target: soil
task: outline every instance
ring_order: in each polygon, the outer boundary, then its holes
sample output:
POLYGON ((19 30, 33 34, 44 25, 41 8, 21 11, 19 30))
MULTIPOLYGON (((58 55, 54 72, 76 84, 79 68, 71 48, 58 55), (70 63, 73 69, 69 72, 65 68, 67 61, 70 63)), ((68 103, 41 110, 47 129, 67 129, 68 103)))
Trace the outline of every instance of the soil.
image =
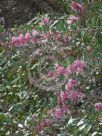
POLYGON ((60 8, 59 9, 60 5, 56 5, 56 0, 0 0, 0 24, 6 26, 4 27, 9 28, 13 26, 15 25, 13 24, 21 25, 19 24, 23 24, 33 18, 36 14, 37 13, 42 12, 40 13, 44 12, 48 12, 46 13, 50 12, 57 11, 57 12, 62 10, 62 7, 60 8))

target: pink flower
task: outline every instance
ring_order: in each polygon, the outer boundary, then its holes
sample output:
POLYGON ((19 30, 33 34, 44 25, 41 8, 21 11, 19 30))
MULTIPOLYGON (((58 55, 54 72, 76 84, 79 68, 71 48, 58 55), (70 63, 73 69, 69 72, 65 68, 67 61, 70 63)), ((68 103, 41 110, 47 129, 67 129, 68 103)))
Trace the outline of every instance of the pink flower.
POLYGON ((76 25, 78 21, 78 17, 76 16, 70 16, 68 19, 68 24, 76 23, 76 25))
POLYGON ((83 13, 84 9, 82 5, 74 1, 72 1, 71 5, 71 9, 74 11, 79 13, 83 13))
POLYGON ((95 106, 96 110, 101 111, 102 111, 102 103, 100 102, 98 103, 96 103, 95 106))
POLYGON ((36 128, 37 132, 41 132, 42 130, 42 126, 41 128, 40 124, 36 126, 36 128))
POLYGON ((51 125, 51 121, 49 119, 45 119, 44 121, 45 123, 46 128, 47 127, 51 125))
POLYGON ((73 91, 68 91, 66 92, 68 96, 68 99, 74 102, 79 102, 83 97, 84 96, 82 92, 80 91, 75 91, 71 90, 73 91))
POLYGON ((38 132, 44 131, 45 128, 50 126, 51 125, 51 121, 49 119, 45 119, 43 120, 38 124, 36 128, 38 132))
POLYGON ((18 38, 16 37, 12 37, 11 41, 12 45, 17 46, 18 44, 18 38))
POLYGON ((26 44, 25 39, 25 37, 21 34, 17 37, 12 37, 11 41, 12 45, 19 47, 17 46, 22 46, 26 44))
POLYGON ((59 64, 55 64, 55 69, 58 75, 64 75, 65 73, 65 68, 62 66, 57 65, 59 64))
POLYGON ((36 43, 39 42, 39 41, 41 37, 41 35, 39 34, 40 33, 35 30, 33 30, 32 35, 33 36, 32 39, 32 43, 36 43))
POLYGON ((49 25, 50 21, 48 17, 42 17, 41 21, 41 25, 49 25))
POLYGON ((47 42, 50 36, 50 33, 46 33, 42 35, 42 40, 47 42))
POLYGON ((35 37, 39 35, 39 34, 40 33, 35 30, 32 31, 32 36, 35 37))
POLYGON ((19 43, 20 45, 24 45, 25 43, 25 36, 24 38, 23 34, 20 34, 18 38, 19 43))
POLYGON ((29 32, 25 34, 25 41, 28 43, 30 41, 31 37, 30 33, 29 32))
POLYGON ((65 92, 61 91, 60 96, 62 102, 66 100, 67 98, 67 94, 65 92))
POLYGON ((64 116, 63 115, 62 109, 58 108, 56 108, 53 114, 53 115, 56 119, 60 119, 64 116))
POLYGON ((64 75, 65 73, 65 68, 61 66, 60 66, 57 64, 55 64, 54 68, 56 69, 48 73, 48 76, 51 77, 55 78, 61 75, 64 75))
POLYGON ((59 66, 57 70, 57 73, 60 75, 64 75, 65 73, 65 69, 63 68, 65 67, 59 66))
POLYGON ((49 77, 53 79, 54 79, 59 75, 55 72, 57 71, 49 71, 48 73, 48 77, 49 77))
POLYGON ((70 65, 67 69, 66 67, 65 74, 65 75, 69 75, 76 72, 78 73, 83 72, 84 68, 85 70, 86 64, 84 61, 76 60, 75 59, 74 64, 70 65))
POLYGON ((66 90, 71 91, 75 85, 76 85, 77 81, 73 79, 69 79, 68 82, 65 87, 66 90))
POLYGON ((73 72, 71 64, 67 69, 66 67, 65 74, 66 76, 72 74, 73 72))
POLYGON ((64 113, 68 113, 69 111, 69 107, 67 105, 63 104, 62 107, 63 114, 64 113))
POLYGON ((75 60, 73 65, 72 66, 73 72, 79 72, 77 73, 83 72, 83 71, 86 66, 85 62, 84 61, 76 60, 75 60))

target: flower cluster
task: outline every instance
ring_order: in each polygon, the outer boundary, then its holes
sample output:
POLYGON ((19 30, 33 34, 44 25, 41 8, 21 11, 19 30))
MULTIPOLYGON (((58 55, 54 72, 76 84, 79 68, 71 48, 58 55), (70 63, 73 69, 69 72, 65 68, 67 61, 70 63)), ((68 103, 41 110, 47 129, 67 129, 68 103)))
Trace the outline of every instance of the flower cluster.
POLYGON ((55 70, 48 72, 48 76, 54 79, 58 77, 58 76, 65 75, 66 69, 64 67, 57 64, 55 66, 55 70))
POLYGON ((76 60, 75 60, 73 65, 72 66, 72 70, 78 72, 78 73, 83 72, 84 68, 86 67, 86 63, 84 61, 76 60))
POLYGON ((54 109, 56 110, 53 112, 53 117, 57 119, 61 119, 63 116, 63 112, 61 108, 58 107, 54 109))
POLYGON ((34 30, 34 32, 33 30, 31 35, 28 31, 25 35, 21 34, 19 36, 13 37, 12 36, 11 43, 12 45, 16 47, 28 45, 29 42, 36 43, 38 42, 39 38, 40 37, 41 37, 39 33, 38 32, 34 30))
MULTIPOLYGON (((48 127, 52 124, 55 123, 52 121, 59 121, 60 121, 64 119, 66 113, 69 113, 70 109, 69 111, 69 107, 67 103, 68 100, 72 101, 76 103, 80 101, 81 99, 82 97, 83 99, 83 93, 80 91, 74 90, 74 87, 77 86, 77 81, 73 79, 69 79, 68 82, 65 87, 66 89, 65 91, 61 91, 58 96, 57 99, 57 106, 49 111, 52 111, 49 113, 51 113, 50 115, 54 118, 52 118, 46 122, 46 120, 41 121, 39 125, 37 125, 37 131, 39 132, 43 131, 46 127, 48 127), (53 123, 50 123, 52 122, 53 122, 53 123)), ((58 65, 55 66, 58 67, 58 65)))
POLYGON ((70 24, 74 23, 77 24, 78 22, 78 17, 76 16, 70 16, 68 19, 67 23, 70 24))
POLYGON ((64 67, 57 64, 55 66, 55 70, 49 72, 48 75, 49 77, 54 78, 55 78, 62 75, 65 76, 69 75, 73 73, 79 73, 83 72, 84 68, 85 70, 86 64, 84 61, 79 60, 75 60, 73 64, 71 64, 68 68, 64 68, 64 67))
POLYGON ((30 33, 31 32, 27 32, 24 36, 24 34, 20 34, 19 36, 13 36, 10 43, 13 44, 11 45, 15 47, 26 46, 30 43, 37 44, 44 43, 50 41, 50 39, 53 39, 53 42, 55 42, 55 44, 60 45, 65 44, 63 45, 67 45, 69 43, 70 39, 69 37, 63 36, 59 33, 53 32, 55 33, 51 32, 43 33, 39 33, 38 31, 34 30, 30 33))
POLYGON ((49 25, 50 23, 50 19, 47 17, 42 17, 41 22, 40 24, 43 25, 49 25))
POLYGON ((95 106, 96 110, 101 111, 102 111, 102 103, 100 102, 98 103, 96 103, 95 106))
POLYGON ((12 37, 12 42, 11 40, 12 45, 18 46, 21 45, 25 45, 26 44, 26 40, 24 36, 21 34, 20 33, 19 37, 12 37))
POLYGON ((83 97, 84 96, 82 92, 77 90, 75 90, 77 91, 74 90, 70 91, 66 93, 69 100, 74 101, 72 102, 76 103, 80 102, 83 97))
POLYGON ((53 118, 53 120, 58 121, 63 120, 61 119, 65 119, 64 118, 65 113, 69 113, 69 106, 68 106, 65 104, 63 102, 61 106, 57 105, 52 111, 51 109, 51 114, 53 118))
POLYGON ((50 119, 45 119, 39 123, 36 128, 37 132, 39 132, 43 131, 43 130, 51 125, 51 123, 50 119))
MULTIPOLYGON (((64 119, 66 113, 69 113, 70 109, 69 111, 68 101, 70 101, 74 103, 77 103, 81 101, 84 95, 81 90, 77 80, 70 78, 72 79, 69 79, 65 86, 65 91, 58 92, 60 93, 57 95, 57 99, 56 101, 57 105, 56 106, 52 111, 51 109, 51 114, 54 120, 60 121, 64 119)), ((66 76, 66 74, 71 74, 79 72, 83 72, 84 68, 85 70, 86 64, 84 61, 76 60, 75 60, 73 64, 71 64, 68 68, 64 68, 64 67, 57 64, 55 64, 54 68, 55 70, 50 72, 48 75, 53 78, 56 78, 58 76, 66 76)))
POLYGON ((71 9, 74 11, 78 13, 83 13, 84 11, 84 9, 82 5, 74 1, 72 1, 71 5, 71 9))
POLYGON ((65 92, 61 91, 60 94, 60 98, 62 102, 65 102, 66 100, 70 100, 76 103, 77 101, 78 103, 81 99, 81 97, 82 99, 84 95, 83 94, 81 90, 74 89, 76 85, 76 89, 78 85, 76 80, 72 79, 69 79, 67 84, 65 86, 66 91, 65 92))
POLYGON ((71 91, 75 85, 76 85, 77 81, 73 79, 69 79, 68 82, 65 87, 66 90, 71 91))
MULTIPOLYGON (((50 122, 52 122, 51 126, 52 125, 55 123, 52 121, 60 121, 64 120, 66 114, 67 115, 70 111, 69 105, 70 101, 74 103, 77 103, 81 101, 84 95, 81 90, 78 84, 78 81, 74 79, 70 78, 72 79, 69 79, 65 86, 65 90, 64 91, 60 91, 56 97, 57 97, 56 102, 56 107, 50 110, 50 116, 52 117, 50 120, 50 122)), ((56 79, 57 77, 64 76, 64 77, 71 76, 71 74, 77 74, 83 72, 86 66, 86 63, 83 61, 79 60, 75 60, 71 65, 66 68, 58 64, 55 64, 54 69, 54 70, 49 72, 47 76, 53 79, 56 79)), ((57 44, 58 45, 62 45, 64 42, 64 45, 68 44, 70 40, 70 39, 67 38, 62 36, 60 33, 56 33, 54 36, 53 40, 55 40, 57 44)), ((72 2, 72 9, 73 7, 74 11, 79 12, 83 11, 83 7, 79 4, 78 3, 72 2)), ((75 23, 77 26, 78 18, 77 16, 70 16, 68 19, 69 22, 68 23, 70 22, 70 24, 75 23)), ((37 127, 39 131, 40 132, 45 129, 44 124, 46 124, 42 121, 37 127)), ((45 17, 45 19, 41 19, 43 20, 41 21, 43 25, 47 25, 49 23, 49 19, 48 21, 45 17)), ((49 36, 48 34, 47 36, 49 36)))

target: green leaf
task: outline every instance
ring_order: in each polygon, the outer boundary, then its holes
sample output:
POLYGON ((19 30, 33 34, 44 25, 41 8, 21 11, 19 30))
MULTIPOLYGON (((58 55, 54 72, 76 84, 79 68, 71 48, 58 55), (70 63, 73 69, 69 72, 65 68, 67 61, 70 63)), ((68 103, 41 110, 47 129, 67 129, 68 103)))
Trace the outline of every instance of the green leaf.
POLYGON ((9 117, 5 117, 3 121, 3 124, 10 124, 8 125, 12 124, 12 119, 9 117))
POLYGON ((92 127, 92 125, 88 125, 85 130, 85 134, 87 135, 91 129, 92 127))
POLYGON ((72 118, 70 119, 69 120, 67 126, 68 124, 68 126, 73 124, 75 120, 76 122, 76 119, 72 118))
POLYGON ((79 126, 83 124, 84 122, 84 120, 82 120, 78 122, 77 126, 79 126))
POLYGON ((97 136, 95 135, 99 132, 95 132, 91 135, 93 136, 97 136))
POLYGON ((76 30, 76 28, 75 24, 71 24, 71 26, 70 26, 72 30, 76 30))
POLYGON ((84 128, 85 130, 86 124, 84 124, 77 129, 80 131, 82 131, 84 128))

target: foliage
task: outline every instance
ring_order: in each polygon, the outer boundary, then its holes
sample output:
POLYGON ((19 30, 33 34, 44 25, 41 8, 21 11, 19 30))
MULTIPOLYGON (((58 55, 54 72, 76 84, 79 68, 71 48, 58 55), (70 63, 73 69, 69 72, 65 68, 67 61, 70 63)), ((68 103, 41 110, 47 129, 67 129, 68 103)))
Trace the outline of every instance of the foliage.
POLYGON ((65 1, 59 1, 66 5, 66 10, 70 11, 70 13, 63 15, 57 13, 47 14, 43 16, 38 14, 33 20, 27 24, 19 26, 14 26, 10 31, 6 37, 5 42, 1 43, 0 50, 0 118, 0 136, 36 136, 38 135, 51 136, 102 136, 102 110, 95 109, 95 104, 101 102, 102 93, 101 90, 102 89, 101 85, 102 74, 101 76, 102 68, 101 57, 102 31, 101 2, 93 2, 91 3, 78 1, 83 5, 81 11, 85 11, 81 14, 80 12, 72 11, 70 8, 70 2, 66 0, 67 4, 68 2, 67 7, 65 1), (62 97, 62 92, 65 93, 65 87, 69 85, 69 79, 72 79, 78 82, 74 84, 74 89, 77 94, 77 90, 81 90, 81 94, 77 96, 74 102, 73 97, 68 98, 62 97), (28 32, 31 37, 23 41, 24 35, 25 37, 28 32), (65 75, 67 70, 71 70, 73 69, 72 73, 65 75), (66 104, 67 107, 63 107, 63 103, 66 104), (79 64, 76 67, 76 61, 79 64), (72 17, 78 17, 78 20, 75 18, 72 17))

